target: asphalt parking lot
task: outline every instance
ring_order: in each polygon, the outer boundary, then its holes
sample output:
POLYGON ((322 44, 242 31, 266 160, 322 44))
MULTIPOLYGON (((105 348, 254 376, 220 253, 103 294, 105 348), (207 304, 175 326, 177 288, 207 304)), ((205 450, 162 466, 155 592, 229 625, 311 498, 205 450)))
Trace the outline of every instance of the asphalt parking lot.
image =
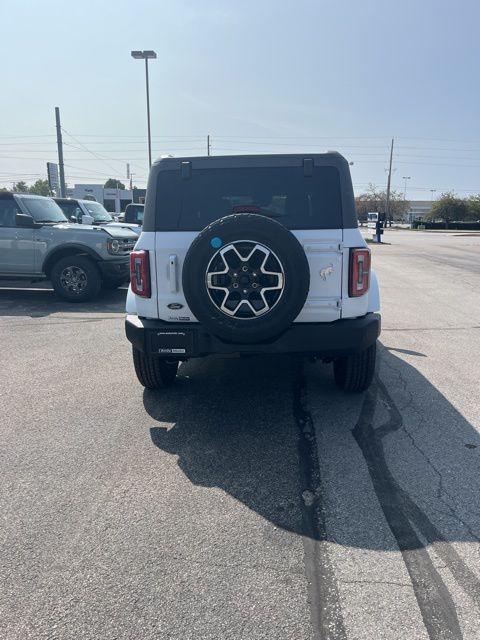
POLYGON ((383 329, 376 382, 365 395, 349 395, 336 390, 330 367, 289 358, 209 359, 183 364, 177 385, 164 392, 145 392, 136 381, 123 328, 124 291, 108 292, 102 300, 79 307, 60 302, 49 288, 0 289, 0 331, 2 348, 0 457, 1 463, 0 637, 6 640, 47 639, 305 639, 472 640, 480 638, 480 392, 480 235, 385 231, 386 246, 371 246, 382 293, 383 329))

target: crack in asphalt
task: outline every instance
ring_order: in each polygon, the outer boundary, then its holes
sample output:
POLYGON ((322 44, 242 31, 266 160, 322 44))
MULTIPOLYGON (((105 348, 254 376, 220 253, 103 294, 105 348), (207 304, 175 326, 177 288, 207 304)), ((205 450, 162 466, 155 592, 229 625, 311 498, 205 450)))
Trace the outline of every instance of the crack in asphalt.
POLYGON ((300 507, 301 505, 305 571, 308 581, 309 601, 312 629, 316 640, 348 640, 343 620, 335 574, 328 554, 327 543, 327 535, 320 489, 320 475, 315 430, 310 412, 306 409, 306 383, 303 360, 299 358, 293 361, 294 386, 293 393, 293 411, 298 430, 298 445, 301 494, 300 507))
POLYGON ((453 599, 445 583, 436 568, 421 538, 433 546, 435 552, 445 564, 456 582, 476 606, 480 609, 480 582, 448 541, 406 492, 402 489, 393 476, 387 464, 382 441, 385 435, 390 434, 404 427, 402 415, 382 382, 377 378, 365 397, 358 421, 352 433, 364 456, 374 489, 388 524, 396 540, 412 582, 414 591, 427 632, 431 640, 461 640, 463 636, 453 599), (377 429, 373 429, 373 418, 378 400, 383 402, 389 414, 387 421, 377 429))
MULTIPOLYGON (((445 515, 452 517, 462 524, 471 536, 473 540, 480 542, 480 537, 472 530, 470 526, 459 514, 456 510, 457 505, 454 497, 445 489, 443 475, 428 455, 418 444, 413 433, 407 429, 399 410, 395 405, 391 405, 394 406, 402 422, 401 428, 409 440, 413 448, 421 455, 438 479, 438 486, 436 498, 447 508, 448 512, 438 510, 445 515), (444 498, 448 498, 449 502, 444 498)), ((397 376, 404 392, 409 398, 402 408, 403 411, 408 408, 417 414, 419 421, 417 427, 417 432, 421 429, 425 423, 425 415, 414 406, 414 400, 412 392, 408 388, 407 381, 399 370, 384 362, 393 374, 397 376)), ((382 437, 388 433, 390 429, 390 422, 385 426, 388 428, 381 427, 375 432, 382 437)), ((384 406, 389 410, 390 406, 389 402, 383 402, 384 406)), ((391 396, 389 401, 393 403, 391 396)), ((382 385, 385 392, 386 388, 382 385)))
POLYGON ((353 580, 342 579, 339 581, 343 584, 368 584, 381 586, 386 585, 397 586, 405 588, 413 589, 413 585, 410 583, 406 583, 393 581, 381 580, 369 580, 365 579, 353 580))

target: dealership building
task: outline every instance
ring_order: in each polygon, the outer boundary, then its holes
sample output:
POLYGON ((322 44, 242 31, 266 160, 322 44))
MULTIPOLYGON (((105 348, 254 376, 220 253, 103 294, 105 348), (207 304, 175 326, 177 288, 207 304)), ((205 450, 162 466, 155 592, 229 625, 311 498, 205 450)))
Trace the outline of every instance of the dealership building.
POLYGON ((71 188, 67 188, 67 196, 72 198, 93 200, 103 204, 106 210, 112 213, 119 213, 125 210, 126 206, 131 203, 145 203, 146 189, 125 189, 105 188, 99 184, 76 184, 71 188))
POLYGON ((409 200, 409 208, 406 214, 407 221, 411 223, 412 221, 418 219, 422 220, 430 211, 432 207, 433 202, 429 200, 409 200))

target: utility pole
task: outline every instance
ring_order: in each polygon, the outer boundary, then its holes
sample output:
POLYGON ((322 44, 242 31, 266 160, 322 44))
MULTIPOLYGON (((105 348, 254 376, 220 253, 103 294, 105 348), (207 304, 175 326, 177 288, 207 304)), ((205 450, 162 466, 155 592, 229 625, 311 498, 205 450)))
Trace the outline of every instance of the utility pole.
POLYGON ((207 135, 207 156, 208 156, 212 155, 210 153, 210 135, 207 135))
POLYGON ((58 107, 55 107, 56 128, 57 136, 58 160, 59 167, 60 187, 60 197, 64 198, 66 194, 63 153, 63 145, 61 128, 60 119, 60 112, 58 107))
POLYGON ((386 206, 385 221, 387 224, 390 220, 390 225, 391 227, 390 206, 390 197, 391 183, 392 163, 393 153, 394 141, 393 137, 391 143, 390 155, 389 166, 387 186, 386 201, 386 206))

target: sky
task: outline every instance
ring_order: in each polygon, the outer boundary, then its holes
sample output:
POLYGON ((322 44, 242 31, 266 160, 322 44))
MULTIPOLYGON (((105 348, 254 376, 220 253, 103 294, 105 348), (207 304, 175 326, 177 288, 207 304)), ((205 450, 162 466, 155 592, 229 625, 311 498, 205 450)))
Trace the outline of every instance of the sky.
POLYGON ((211 136, 211 154, 274 153, 308 153, 339 150, 350 161, 355 192, 360 193, 371 183, 384 188, 390 143, 394 136, 392 186, 402 193, 407 183, 407 199, 430 199, 449 189, 463 196, 480 192, 480 41, 479 34, 480 2, 467 0, 404 0, 400 3, 389 0, 142 0, 90 2, 82 0, 0 0, 0 185, 46 177, 46 161, 57 161, 54 106, 61 110, 67 183, 101 183, 110 177, 126 180, 126 163, 130 162, 134 184, 145 187, 148 171, 144 61, 131 59, 130 50, 154 49, 159 57, 149 64, 153 155, 205 155, 207 135, 211 136))

